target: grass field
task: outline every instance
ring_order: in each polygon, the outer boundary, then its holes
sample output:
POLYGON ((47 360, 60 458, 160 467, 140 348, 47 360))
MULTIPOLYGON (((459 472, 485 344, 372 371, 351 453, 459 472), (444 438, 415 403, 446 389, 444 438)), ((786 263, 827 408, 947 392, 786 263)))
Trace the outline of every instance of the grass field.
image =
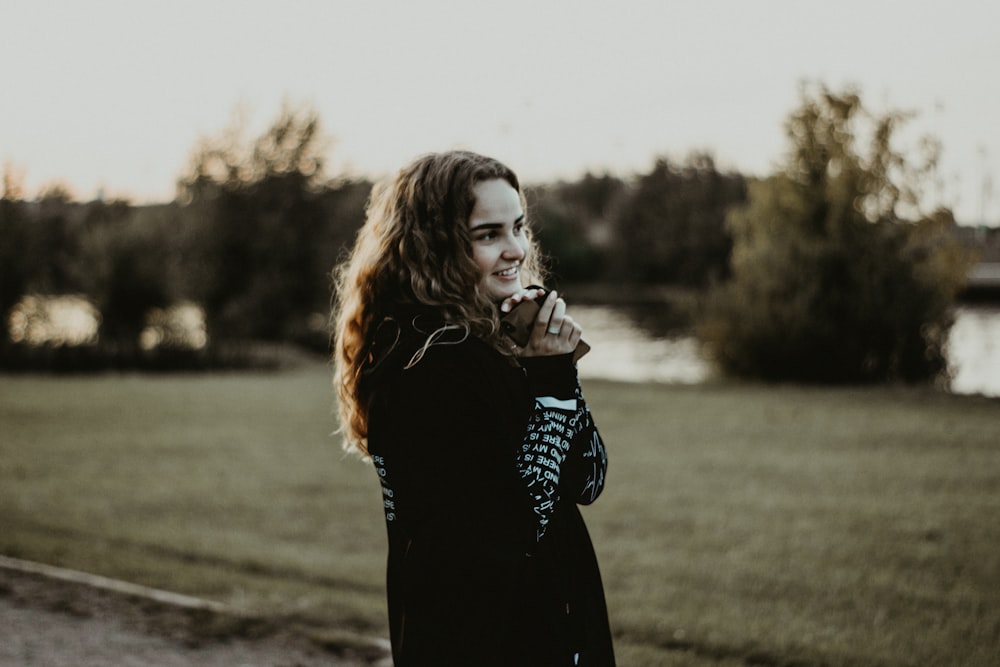
MULTIPOLYGON (((589 382, 584 387, 611 454, 608 487, 599 502, 584 509, 601 561, 620 661, 622 665, 1000 665, 1000 400, 946 396, 924 388, 819 388, 725 384, 685 387, 589 382)), ((384 531, 378 485, 370 466, 342 455, 335 437, 329 369, 318 364, 276 374, 33 376, 0 376, 0 552, 224 601, 247 610, 279 614, 320 627, 384 634, 384 531)))

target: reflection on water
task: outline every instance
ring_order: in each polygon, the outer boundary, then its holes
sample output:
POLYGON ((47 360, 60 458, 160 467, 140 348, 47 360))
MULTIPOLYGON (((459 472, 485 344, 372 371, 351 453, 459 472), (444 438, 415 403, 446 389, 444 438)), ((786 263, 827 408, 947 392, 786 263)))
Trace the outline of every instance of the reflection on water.
MULTIPOLYGON (((584 336, 594 349, 580 362, 580 376, 625 381, 646 381, 676 383, 698 383, 713 376, 713 368, 701 354, 696 339, 681 329, 677 314, 658 307, 575 305, 571 314, 584 326, 584 336)), ((1000 306, 964 306, 957 309, 955 323, 950 334, 947 352, 953 373, 952 390, 956 393, 1000 396, 1000 306)), ((96 309, 82 297, 70 296, 55 297, 28 296, 11 311, 8 323, 10 340, 35 345, 91 345, 97 342, 100 316, 96 309)), ((204 313, 197 304, 179 303, 169 308, 151 310, 140 339, 141 346, 147 350, 162 346, 184 349, 202 349, 207 343, 204 313)))
POLYGON ((1000 307, 963 307, 958 310, 956 321, 950 333, 948 355, 953 371, 952 390, 956 393, 979 393, 992 396, 1000 396, 1000 307))
POLYGON ((627 381, 648 381, 686 383, 697 383, 711 376, 712 368, 700 354, 697 341, 691 335, 659 336, 638 324, 629 311, 608 306, 580 306, 572 306, 571 314, 584 328, 584 337, 592 347, 592 351, 579 363, 580 376, 627 381))
MULTIPOLYGON (((101 316, 97 308, 82 295, 27 295, 13 307, 8 318, 7 327, 10 341, 35 346, 69 347, 98 344, 101 316)), ((181 302, 165 308, 153 308, 147 313, 145 326, 138 342, 144 351, 162 347, 197 350, 206 347, 207 339, 204 310, 199 306, 189 302, 181 302)))
POLYGON ((182 302, 166 308, 152 308, 146 318, 146 326, 140 335, 140 346, 147 351, 162 346, 183 349, 199 350, 204 348, 208 342, 204 310, 199 306, 189 302, 182 302))
MULTIPOLYGON (((697 383, 712 376, 714 370, 701 354, 696 340, 689 334, 671 334, 668 328, 650 326, 648 317, 635 317, 635 311, 609 306, 581 306, 572 307, 572 315, 583 325, 585 337, 593 349, 579 364, 580 376, 628 381, 652 381, 678 383, 697 383)), ((1000 307, 966 307, 957 309, 956 320, 949 338, 948 354, 953 373, 952 391, 956 393, 1000 396, 1000 307)))
POLYGON ((36 346, 46 344, 56 346, 64 345, 69 346, 92 345, 97 342, 100 314, 94 306, 82 296, 74 295, 51 296, 27 295, 12 308, 8 318, 7 327, 10 340, 15 343, 25 343, 36 346))

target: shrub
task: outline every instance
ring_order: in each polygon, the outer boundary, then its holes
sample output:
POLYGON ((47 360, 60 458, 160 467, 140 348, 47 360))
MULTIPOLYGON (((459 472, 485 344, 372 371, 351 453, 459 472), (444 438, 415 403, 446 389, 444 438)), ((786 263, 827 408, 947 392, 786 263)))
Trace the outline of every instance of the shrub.
POLYGON ((750 184, 748 205, 732 211, 726 223, 734 238, 731 280, 713 291, 698 329, 709 353, 725 373, 765 379, 830 382, 853 382, 932 379, 947 373, 944 346, 952 321, 952 302, 965 276, 965 258, 947 228, 955 223, 949 210, 939 210, 929 215, 919 214, 921 185, 932 174, 936 152, 932 149, 916 164, 892 148, 893 133, 905 116, 895 113, 873 118, 865 113, 856 93, 834 94, 824 88, 814 94, 804 93, 802 107, 791 116, 786 127, 793 146, 785 170, 750 184), (865 155, 858 150, 858 130, 868 131, 865 155))

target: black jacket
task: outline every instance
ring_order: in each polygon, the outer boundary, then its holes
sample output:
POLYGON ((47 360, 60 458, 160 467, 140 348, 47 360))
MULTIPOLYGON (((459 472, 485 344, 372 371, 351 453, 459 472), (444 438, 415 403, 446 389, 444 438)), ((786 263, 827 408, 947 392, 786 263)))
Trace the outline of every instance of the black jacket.
POLYGON ((591 542, 577 505, 592 503, 603 489, 606 452, 581 394, 571 355, 523 359, 519 365, 486 344, 459 331, 449 331, 414 364, 409 364, 427 336, 404 329, 387 354, 376 352, 377 363, 367 377, 370 399, 368 446, 382 485, 389 545, 387 583, 391 640, 396 667, 432 665, 505 666, 614 665, 614 658, 601 579, 591 542))

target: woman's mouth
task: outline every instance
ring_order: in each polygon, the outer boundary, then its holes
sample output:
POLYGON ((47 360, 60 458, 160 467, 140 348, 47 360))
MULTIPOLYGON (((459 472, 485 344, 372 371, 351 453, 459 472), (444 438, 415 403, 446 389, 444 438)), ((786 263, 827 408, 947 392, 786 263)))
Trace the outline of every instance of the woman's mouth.
POLYGON ((519 266, 514 266, 507 269, 493 273, 494 275, 502 278, 509 278, 516 277, 519 272, 519 266))

